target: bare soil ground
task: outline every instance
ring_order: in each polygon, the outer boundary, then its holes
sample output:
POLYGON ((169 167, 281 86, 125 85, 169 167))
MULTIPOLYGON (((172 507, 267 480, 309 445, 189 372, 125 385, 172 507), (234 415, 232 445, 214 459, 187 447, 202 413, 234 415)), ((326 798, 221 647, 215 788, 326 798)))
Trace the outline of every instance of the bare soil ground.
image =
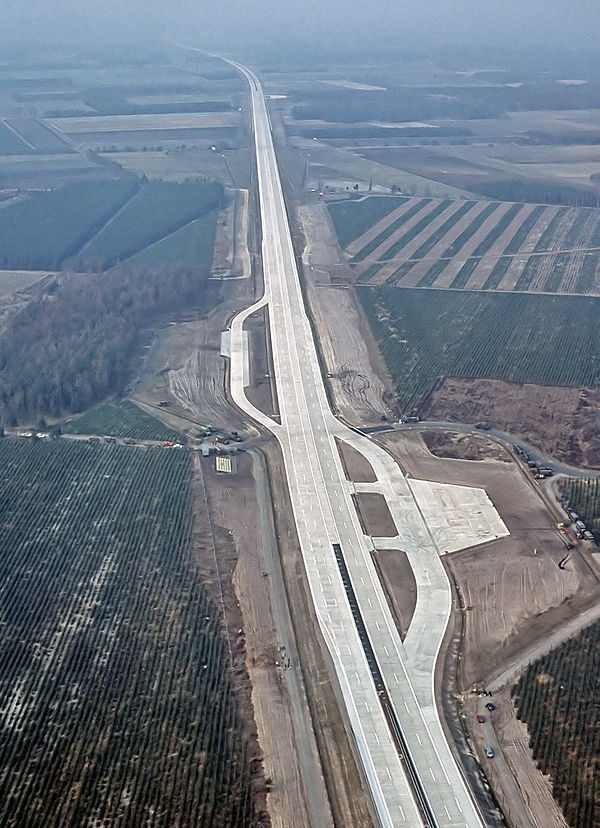
MULTIPOLYGON (((335 825, 363 828, 374 828, 375 821, 371 812, 370 800, 364 795, 364 782, 359 772, 354 749, 348 741, 349 724, 342 718, 343 702, 336 683, 331 680, 336 671, 325 658, 326 647, 322 641, 314 620, 311 600, 306 588, 306 580, 287 494, 287 484, 279 452, 275 445, 266 445, 263 450, 267 458, 275 511, 275 524, 289 603, 308 692, 308 698, 331 804, 335 825)), ((322 821, 314 828, 321 828, 322 821)))
POLYGON ((441 458, 449 458, 476 461, 488 459, 498 460, 502 462, 511 462, 511 458, 504 449, 495 442, 487 438, 465 433, 445 431, 426 431, 421 435, 429 451, 434 455, 441 458))
POLYGON ((0 333, 9 321, 13 317, 20 311, 38 294, 42 293, 46 285, 50 283, 55 274, 47 271, 42 272, 36 271, 0 271, 0 333))
POLYGON ((453 186, 466 188, 486 180, 496 180, 500 177, 495 170, 491 170, 481 163, 476 163, 452 156, 445 147, 438 149, 430 147, 399 147, 379 148, 359 151, 361 156, 396 169, 404 170, 453 186))
POLYGON ((424 408, 424 415, 427 419, 471 423, 487 420, 500 429, 520 437, 538 448, 545 454, 572 465, 591 468, 600 467, 600 428, 597 413, 600 402, 600 390, 512 383, 497 380, 445 378, 432 393, 424 408))
POLYGON ((232 577, 237 563, 238 551, 232 539, 218 521, 218 511, 211 507, 208 498, 208 480, 211 475, 209 463, 203 464, 197 455, 195 461, 193 485, 194 499, 194 530, 193 539, 198 567, 202 574, 204 583, 216 606, 221 608, 231 658, 233 679, 246 731, 246 737, 252 746, 253 759, 257 764, 254 770, 256 795, 263 809, 266 805, 268 786, 263 764, 263 753, 257 736, 250 680, 246 665, 246 651, 243 630, 243 616, 240 604, 236 601, 232 577))
POLYGON ((445 560, 455 580, 465 611, 465 623, 461 683, 464 689, 482 680, 511 657, 554 626, 571 617, 600 595, 599 579, 591 569, 585 552, 575 553, 565 570, 558 568, 558 562, 565 556, 565 548, 556 527, 555 520, 534 486, 516 464, 485 459, 477 462, 451 459, 443 460, 432 456, 417 433, 395 433, 380 435, 382 441, 411 475, 420 479, 484 487, 510 532, 510 536, 473 548, 446 556, 445 560))
MULTIPOLYGON (((230 635, 237 642, 244 644, 245 663, 251 686, 251 696, 262 753, 265 778, 270 779, 267 803, 273 826, 293 825, 302 828, 310 823, 302 778, 296 733, 290 707, 290 680, 302 681, 298 663, 286 669, 289 657, 282 647, 271 609, 272 593, 266 551, 263 547, 268 541, 261 529, 252 458, 247 455, 238 457, 237 475, 218 474, 214 469, 214 459, 196 459, 202 466, 210 515, 217 529, 217 546, 214 560, 226 569, 239 603, 240 619, 231 618, 230 635), (228 538, 235 549, 234 562, 222 560, 222 549, 218 539, 228 538)), ((325 786, 322 779, 312 782, 325 786)))
POLYGON ((266 331, 268 327, 268 310, 263 308, 247 318, 243 329, 248 332, 250 356, 250 384, 246 389, 246 394, 251 403, 265 414, 278 420, 279 412, 275 384, 271 381, 272 373, 270 355, 267 343, 266 331))
POLYGON ((389 602, 402 638, 406 635, 416 606, 417 590, 415 578, 406 553, 400 550, 377 550, 374 554, 375 563, 380 572, 389 602))
POLYGON ((390 537, 395 537, 398 533, 385 498, 382 494, 375 492, 363 492, 351 495, 355 501, 364 532, 372 536, 385 538, 390 537))
POLYGON ((370 185, 377 192, 391 192, 392 186, 396 185, 402 193, 423 197, 442 197, 457 198, 470 195, 467 191, 439 183, 430 178, 426 178, 363 158, 358 155, 322 142, 315 142, 311 139, 291 135, 288 139, 291 145, 305 151, 309 151, 311 155, 311 165, 319 164, 332 170, 333 174, 329 180, 315 179, 314 184, 322 183, 333 191, 343 191, 357 182, 361 192, 367 193, 370 185))
POLYGON ((36 282, 48 275, 49 271, 20 271, 2 270, 0 273, 0 299, 4 299, 9 296, 17 292, 27 289, 36 282))
POLYGON ((232 302, 220 304, 204 317, 197 315, 169 326, 160 331, 146 359, 142 373, 133 395, 135 401, 155 407, 160 400, 170 400, 171 406, 167 409, 160 409, 162 419, 188 433, 197 431, 197 425, 212 424, 231 430, 243 431, 245 425, 240 415, 227 404, 225 385, 226 362, 220 355, 220 334, 227 326, 228 320, 238 305, 232 302))
POLYGON ((376 482, 377 478, 371 465, 367 459, 358 451, 348 444, 336 439, 338 449, 340 453, 346 474, 348 480, 358 483, 369 483, 376 482))
POLYGON ((549 828, 553 826, 563 828, 567 826, 561 811, 553 797, 551 781, 537 768, 529 746, 529 739, 526 725, 517 719, 508 686, 495 694, 493 700, 497 707, 492 715, 485 713, 486 722, 482 725, 476 722, 476 714, 484 707, 482 699, 473 694, 466 694, 464 707, 471 739, 505 816, 512 828, 549 828), (492 746, 497 755, 489 760, 484 752, 486 746, 492 746))
POLYGON ((329 376, 329 388, 334 406, 342 418, 354 425, 381 422, 382 417, 392 416, 394 409, 394 388, 360 304, 351 288, 330 285, 332 280, 342 278, 348 282, 348 266, 339 247, 328 213, 323 204, 307 203, 298 208, 298 218, 304 239, 303 266, 307 297, 316 327, 321 356, 329 376))
POLYGON ((232 240, 236 206, 236 193, 230 190, 226 192, 225 202, 219 213, 216 226, 213 254, 212 270, 213 274, 229 274, 232 266, 232 255, 233 249, 232 240))

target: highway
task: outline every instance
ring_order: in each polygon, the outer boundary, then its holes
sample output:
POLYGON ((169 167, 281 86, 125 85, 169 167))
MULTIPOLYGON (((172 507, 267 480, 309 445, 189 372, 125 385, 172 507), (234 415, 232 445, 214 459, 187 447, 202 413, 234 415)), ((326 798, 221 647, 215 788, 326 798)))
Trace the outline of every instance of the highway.
POLYGON ((320 631, 334 666, 364 774, 381 826, 439 826, 475 828, 485 824, 447 744, 434 700, 433 673, 451 607, 450 589, 435 543, 408 482, 390 456, 373 442, 338 422, 330 411, 311 328, 305 309, 264 95, 257 77, 243 66, 233 63, 247 78, 251 93, 262 233, 263 298, 231 321, 230 374, 231 395, 238 406, 277 436, 282 451, 299 542, 320 631), (354 484, 347 482, 336 441, 345 440, 368 458, 384 491, 419 587, 417 606, 405 643, 401 641, 372 560, 373 542, 362 530, 352 497, 354 484), (270 336, 281 421, 280 425, 250 404, 244 392, 245 318, 264 305, 268 307, 270 336))

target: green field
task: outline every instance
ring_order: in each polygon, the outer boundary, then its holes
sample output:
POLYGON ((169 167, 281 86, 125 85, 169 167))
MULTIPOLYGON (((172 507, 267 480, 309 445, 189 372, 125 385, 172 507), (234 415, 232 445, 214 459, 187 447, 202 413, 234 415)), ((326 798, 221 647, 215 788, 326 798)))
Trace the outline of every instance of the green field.
MULTIPOLYGON (((187 452, 115 445, 6 439, 0 441, 0 581, 3 590, 0 653, 0 708, 4 722, 0 735, 0 825, 75 827, 80 825, 247 826, 262 824, 255 810, 249 748, 230 678, 230 658, 219 612, 211 602, 198 572, 198 550, 192 542, 191 460, 187 452)), ((199 527, 205 533, 206 516, 199 527)))
POLYGON ((24 140, 36 148, 34 149, 41 154, 66 154, 75 152, 68 142, 64 140, 42 123, 32 118, 19 117, 19 118, 10 118, 9 123, 24 140))
POLYGON ((90 181, 70 184, 55 190, 37 193, 28 199, 0 210, 0 266, 4 269, 58 269, 64 259, 76 253, 83 243, 117 211, 132 194, 138 185, 132 180, 104 182, 90 181))
POLYGON ((598 828, 600 817, 599 805, 600 799, 600 705, 598 699, 598 678, 600 674, 600 623, 597 622, 546 656, 531 664, 514 689, 513 694, 518 718, 527 724, 533 757, 541 771, 551 777, 553 795, 561 807, 568 824, 574 828, 598 828))
POLYGON ((142 251, 129 260, 128 265, 134 265, 155 266, 175 263, 179 265, 193 267, 210 263, 213 251, 215 231, 219 211, 215 209, 207 213, 200 218, 189 223, 173 233, 142 251))
POLYGON ((220 205, 223 187, 213 182, 200 180, 181 184, 161 181, 145 181, 139 190, 113 221, 109 222, 82 252, 79 258, 80 266, 103 269, 132 256, 159 239, 177 230, 190 221, 213 211, 220 205))
POLYGON ((359 237, 382 218, 404 203, 407 198, 397 197, 370 197, 360 200, 349 200, 332 202, 327 205, 334 224, 340 245, 343 248, 359 237))
POLYGON ((374 333, 405 409, 421 405, 440 376, 491 378, 509 381, 571 386, 598 386, 600 382, 600 300, 590 297, 546 296, 421 289, 364 286, 357 289, 374 333))
POLYGON ((596 541, 600 544, 600 478, 560 478, 559 483, 559 488, 563 496, 567 498, 569 503, 569 508, 580 515, 588 528, 594 535, 596 541))
POLYGON ((120 437, 154 440, 182 441, 182 434, 165 425, 157 419, 149 415, 129 400, 121 400, 108 402, 91 409, 79 417, 65 423, 63 431, 76 434, 109 435, 120 437))
POLYGON ((19 137, 0 120, 0 155, 28 155, 34 151, 22 141, 18 138, 19 137))

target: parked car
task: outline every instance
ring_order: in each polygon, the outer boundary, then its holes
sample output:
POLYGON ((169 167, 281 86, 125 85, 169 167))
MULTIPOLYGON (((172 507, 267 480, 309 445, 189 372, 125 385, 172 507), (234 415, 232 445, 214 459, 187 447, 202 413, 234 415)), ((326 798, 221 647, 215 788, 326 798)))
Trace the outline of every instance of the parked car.
POLYGON ((489 746, 485 748, 485 753, 488 758, 493 758, 495 754, 495 753, 492 747, 489 746))
POLYGON ((485 718, 483 715, 479 714, 476 717, 477 722, 479 723, 483 723, 485 722, 485 718))
POLYGON ((496 707, 493 703, 489 702, 484 706, 490 711, 490 712, 496 709, 496 707))

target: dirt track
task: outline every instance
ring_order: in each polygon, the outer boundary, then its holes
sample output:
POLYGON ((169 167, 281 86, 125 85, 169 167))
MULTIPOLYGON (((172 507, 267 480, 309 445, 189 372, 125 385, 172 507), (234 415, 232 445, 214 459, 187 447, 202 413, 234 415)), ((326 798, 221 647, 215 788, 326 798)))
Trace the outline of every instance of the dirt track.
POLYGON ((510 825, 514 828, 566 828, 567 824, 560 809, 553 798, 551 780, 538 770, 529 747, 529 739, 526 725, 516 719, 509 687, 492 696, 497 709, 490 714, 485 708, 484 703, 488 698, 470 694, 465 697, 465 711, 472 740, 484 769, 510 825), (497 754, 491 759, 486 757, 484 751, 490 745, 497 754), (484 714, 484 724, 476 723, 476 713, 484 714))
MULTIPOLYGON (((260 521, 269 521, 269 502, 258 504, 254 477, 261 458, 239 457, 235 476, 215 473, 212 459, 202 460, 211 518, 229 534, 237 554, 235 568, 231 575, 243 622, 243 637, 245 644, 245 660, 252 687, 252 700, 262 753, 266 778, 271 780, 268 804, 273 826, 285 828, 289 825, 300 827, 311 824, 309 804, 306 800, 302 774, 319 763, 309 753, 317 749, 309 720, 308 731, 297 733, 290 706, 296 695, 304 696, 304 686, 293 639, 289 641, 290 629, 280 629, 276 623, 271 608, 278 597, 272 580, 278 578, 272 563, 278 552, 267 548, 268 540, 275 541, 271 530, 260 521), (308 760, 300 756, 299 750, 309 750, 308 760)), ((327 798, 322 778, 312 776, 311 795, 313 803, 320 797, 320 811, 323 816, 323 825, 327 825, 327 798)), ((287 610, 279 604, 279 614, 287 610)))
POLYGON ((600 403, 600 390, 503 382, 499 380, 446 378, 434 389, 422 412, 427 419, 470 423, 488 421, 501 430, 519 437, 540 449, 542 453, 574 466, 594 468, 600 466, 600 431, 597 426, 595 413, 600 403))

